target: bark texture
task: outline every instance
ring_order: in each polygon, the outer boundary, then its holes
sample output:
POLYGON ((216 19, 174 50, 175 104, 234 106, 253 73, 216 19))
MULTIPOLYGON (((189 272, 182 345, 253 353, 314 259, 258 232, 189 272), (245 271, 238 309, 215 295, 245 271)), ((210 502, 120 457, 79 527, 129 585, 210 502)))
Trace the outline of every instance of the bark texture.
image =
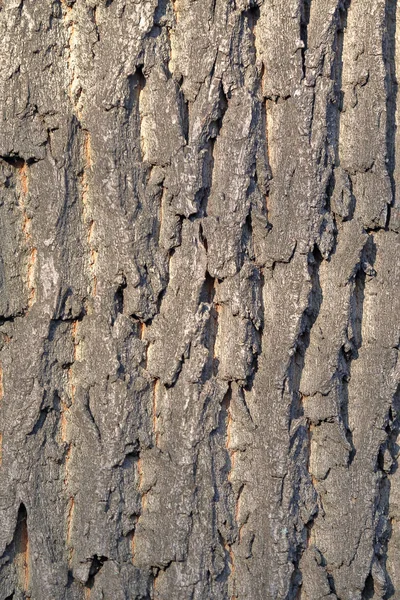
POLYGON ((0 493, 0 600, 355 600, 400 598, 400 473, 397 462, 400 421, 400 236, 400 176, 397 98, 400 10, 393 0, 0 0, 0 420, 1 442, 0 493))

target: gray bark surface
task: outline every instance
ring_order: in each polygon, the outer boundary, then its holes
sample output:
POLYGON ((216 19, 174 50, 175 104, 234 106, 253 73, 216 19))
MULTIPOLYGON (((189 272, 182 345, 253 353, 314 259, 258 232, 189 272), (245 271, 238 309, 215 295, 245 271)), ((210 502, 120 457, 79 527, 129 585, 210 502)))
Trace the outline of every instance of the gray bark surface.
POLYGON ((397 80, 400 64, 400 7, 391 0, 0 0, 0 600, 352 600, 400 598, 400 474, 397 463, 400 422, 400 199, 399 190, 397 80))

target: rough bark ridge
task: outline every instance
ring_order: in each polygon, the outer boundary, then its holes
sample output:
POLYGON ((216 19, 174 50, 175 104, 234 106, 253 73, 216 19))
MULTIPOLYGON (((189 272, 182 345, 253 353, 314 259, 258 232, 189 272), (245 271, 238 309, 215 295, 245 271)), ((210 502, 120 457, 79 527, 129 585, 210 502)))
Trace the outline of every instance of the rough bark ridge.
POLYGON ((400 15, 394 0, 0 0, 0 233, 0 404, 1 416, 0 519, 0 600, 146 600, 335 600, 400 598, 400 473, 396 468, 400 422, 400 296, 400 217, 397 91, 400 51, 396 30, 400 15))

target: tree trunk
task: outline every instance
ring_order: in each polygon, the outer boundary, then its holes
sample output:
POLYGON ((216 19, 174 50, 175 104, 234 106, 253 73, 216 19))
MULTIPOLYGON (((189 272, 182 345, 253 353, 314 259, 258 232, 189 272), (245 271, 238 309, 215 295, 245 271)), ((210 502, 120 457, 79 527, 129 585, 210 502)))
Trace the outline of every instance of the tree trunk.
POLYGON ((0 0, 0 232, 0 406, 1 414, 0 521, 0 600, 352 600, 400 598, 400 471, 396 470, 400 421, 400 292, 400 212, 397 115, 397 75, 400 68, 395 0, 0 0))

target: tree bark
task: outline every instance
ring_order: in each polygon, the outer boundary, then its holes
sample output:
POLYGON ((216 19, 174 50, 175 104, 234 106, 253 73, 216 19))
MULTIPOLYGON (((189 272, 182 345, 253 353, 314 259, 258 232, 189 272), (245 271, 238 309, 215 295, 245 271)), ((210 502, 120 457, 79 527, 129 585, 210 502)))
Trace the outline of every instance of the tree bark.
POLYGON ((400 598, 400 475, 396 463, 400 425, 400 260, 400 212, 398 146, 397 78, 400 67, 397 26, 400 12, 393 0, 0 0, 0 433, 0 600, 352 600, 400 598))

